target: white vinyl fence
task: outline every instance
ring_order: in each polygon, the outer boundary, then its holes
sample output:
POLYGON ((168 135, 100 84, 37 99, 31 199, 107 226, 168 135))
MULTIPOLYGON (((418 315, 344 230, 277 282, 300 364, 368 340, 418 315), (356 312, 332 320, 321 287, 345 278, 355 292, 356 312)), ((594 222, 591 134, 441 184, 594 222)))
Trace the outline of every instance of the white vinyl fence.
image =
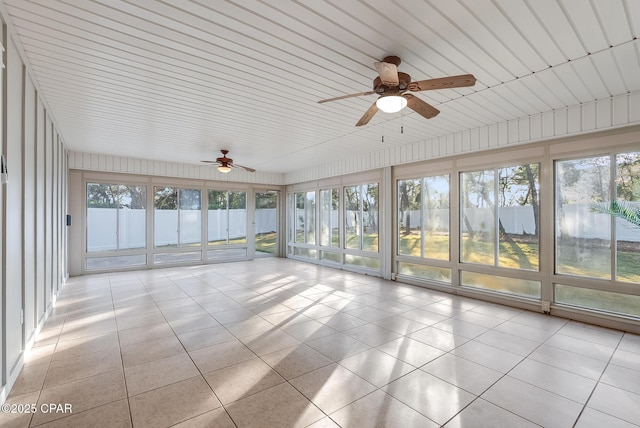
MULTIPOLYGON (((133 209, 89 208, 87 215, 87 251, 91 252, 124 249, 144 248, 146 244, 146 209, 133 209)), ((180 230, 180 243, 199 243, 201 239, 201 211, 193 210, 174 210, 154 210, 154 245, 159 246, 176 244, 178 240, 178 230, 180 230), (178 225, 178 214, 180 219, 180 225, 178 225)), ((210 210, 207 214, 209 241, 227 239, 227 210, 210 210)), ((233 209, 228 211, 228 222, 229 238, 232 239, 246 236, 247 220, 247 213, 245 209, 233 209)), ((261 209, 256 211, 256 234, 276 231, 277 225, 277 214, 276 209, 261 209)))

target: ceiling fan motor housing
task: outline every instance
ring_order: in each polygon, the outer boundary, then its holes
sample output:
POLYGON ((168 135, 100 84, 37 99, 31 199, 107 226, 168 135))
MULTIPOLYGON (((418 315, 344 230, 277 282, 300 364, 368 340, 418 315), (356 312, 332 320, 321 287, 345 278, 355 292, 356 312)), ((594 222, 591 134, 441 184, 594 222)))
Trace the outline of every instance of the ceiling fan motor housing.
POLYGON ((394 87, 390 87, 382 83, 380 76, 376 77, 373 82, 373 90, 380 95, 384 94, 388 92, 392 92, 405 91, 411 81, 411 76, 406 73, 398 72, 399 85, 394 87))

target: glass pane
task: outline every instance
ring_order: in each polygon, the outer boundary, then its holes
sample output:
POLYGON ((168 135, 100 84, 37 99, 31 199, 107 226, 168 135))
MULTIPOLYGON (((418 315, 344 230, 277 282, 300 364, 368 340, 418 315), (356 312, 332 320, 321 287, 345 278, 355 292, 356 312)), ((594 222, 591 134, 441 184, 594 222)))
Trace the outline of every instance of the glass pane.
POLYGON ((110 184, 91 183, 87 183, 87 252, 115 250, 118 248, 117 230, 118 214, 118 186, 110 184))
POLYGON ((299 243, 305 243, 305 206, 306 194, 301 192, 295 194, 295 226, 295 238, 294 242, 299 243))
POLYGON ((556 284, 555 289, 555 300, 556 302, 570 305, 636 317, 640 317, 640 296, 590 289, 575 287, 566 285, 556 284))
POLYGON ((305 210, 305 242, 309 244, 316 244, 315 231, 315 191, 311 191, 306 193, 305 210))
POLYGON ((141 254, 139 255, 116 256, 108 257, 91 257, 86 259, 86 271, 103 270, 111 270, 121 268, 145 266, 147 258, 145 254, 141 254))
POLYGON ((228 238, 228 208, 227 191, 213 190, 208 190, 207 235, 208 245, 216 245, 227 244, 228 238))
POLYGON ((297 256, 316 259, 317 255, 317 250, 313 249, 301 248, 295 247, 294 250, 294 255, 297 256))
POLYGON ((320 245, 335 247, 339 247, 339 224, 338 220, 339 216, 339 193, 338 189, 326 189, 324 190, 320 190, 320 198, 321 202, 320 213, 320 245))
POLYGON ((591 158, 556 162, 555 208, 556 266, 556 273, 611 279, 611 217, 593 211, 593 205, 610 199, 609 185, 610 179, 610 157, 591 158))
POLYGON ((172 246, 177 246, 178 242, 178 190, 170 187, 154 187, 154 243, 155 247, 172 246))
POLYGON ((278 192, 256 192, 255 219, 255 250, 259 252, 271 254, 276 254, 277 250, 277 227, 278 223, 277 206, 278 192))
POLYGON ((451 269, 434 267, 402 262, 398 262, 398 273, 400 274, 433 281, 443 282, 451 285, 451 269))
POLYGON ((424 228, 424 246, 423 257, 444 260, 450 260, 449 229, 449 175, 424 177, 424 196, 423 210, 424 228))
POLYGON ((360 240, 362 225, 362 220, 360 190, 360 186, 344 187, 345 195, 345 247, 351 249, 361 249, 361 240, 360 240))
POLYGON ((640 270, 637 266, 640 259, 640 152, 622 154, 616 155, 616 190, 619 216, 616 220, 616 243, 617 249, 616 272, 616 279, 619 281, 640 283, 640 270))
POLYGON ((378 203, 378 183, 373 184, 367 184, 363 186, 362 201, 363 215, 362 219, 363 229, 362 233, 363 239, 362 250, 369 251, 378 252, 378 224, 379 218, 378 203))
POLYGON ((242 258, 243 259, 247 257, 247 248, 227 248, 225 249, 221 249, 211 250, 207 251, 207 260, 234 259, 242 258))
POLYGON ((359 256, 347 254, 345 254, 345 264, 363 267, 378 270, 380 269, 380 260, 377 258, 363 256, 359 256))
POLYGON ((398 180, 398 254, 422 257, 422 237, 421 198, 422 192, 420 179, 398 180))
POLYGON ((538 271, 539 267, 538 225, 539 221, 539 182, 539 164, 529 164, 499 169, 499 180, 498 184, 499 198, 499 231, 498 266, 518 269, 538 271))
POLYGON ((325 260, 337 263, 341 263, 341 255, 340 253, 325 251, 320 251, 320 258, 321 260, 325 260))
POLYGON ((482 264, 495 265, 495 219, 494 170, 481 171, 461 174, 461 237, 461 261, 482 264))
POLYGON ((197 189, 179 189, 180 204, 179 221, 179 241, 180 245, 199 245, 201 241, 201 192, 197 189))
POLYGON ((119 249, 133 249, 146 247, 146 186, 119 185, 118 212, 118 238, 119 249))
POLYGON ((188 262, 201 261, 202 259, 202 255, 200 251, 195 251, 193 252, 184 252, 166 253, 154 254, 154 264, 184 263, 188 262))
POLYGON ((461 274, 461 285, 471 287, 478 288, 525 297, 540 299, 541 282, 537 281, 497 276, 463 271, 461 274))
POLYGON ((237 192, 229 191, 229 243, 232 244, 246 243, 247 231, 247 220, 246 197, 246 192, 237 192))

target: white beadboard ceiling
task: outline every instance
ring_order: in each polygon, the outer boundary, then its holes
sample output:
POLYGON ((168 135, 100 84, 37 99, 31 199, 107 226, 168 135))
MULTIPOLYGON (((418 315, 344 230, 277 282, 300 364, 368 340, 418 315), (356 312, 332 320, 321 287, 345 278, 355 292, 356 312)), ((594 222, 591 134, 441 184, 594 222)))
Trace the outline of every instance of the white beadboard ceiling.
POLYGON ((423 140, 640 91, 640 0, 299 0, 295 1, 197 0, 163 1, 149 0, 1 0, 29 63, 33 74, 67 147, 73 151, 194 164, 217 157, 224 147, 236 162, 267 173, 295 171, 396 146, 410 145, 423 140), (413 93, 442 111, 435 119, 427 120, 408 109, 396 114, 378 113, 366 127, 353 126, 376 98, 375 94, 318 105, 317 100, 370 90, 376 72, 372 64, 390 54, 403 58, 399 69, 417 80, 469 73, 478 78, 475 87, 413 93))

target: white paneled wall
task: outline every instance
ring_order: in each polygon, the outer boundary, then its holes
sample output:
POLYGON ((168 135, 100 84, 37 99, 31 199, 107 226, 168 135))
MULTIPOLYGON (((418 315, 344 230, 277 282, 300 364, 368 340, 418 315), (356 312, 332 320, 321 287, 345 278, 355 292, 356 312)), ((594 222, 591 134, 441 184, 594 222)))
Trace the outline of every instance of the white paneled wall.
POLYGON ((529 143, 640 124, 640 91, 559 109, 518 119, 415 142, 406 146, 397 146, 352 158, 342 159, 336 162, 285 174, 284 183, 290 184, 357 172, 389 166, 426 160, 453 155, 484 150, 501 146, 529 143))
POLYGON ((109 172, 183 178, 225 181, 261 184, 268 184, 279 185, 283 184, 283 175, 279 174, 255 172, 251 173, 238 168, 227 174, 219 173, 214 165, 197 165, 174 162, 157 161, 144 159, 130 158, 122 156, 114 156, 99 154, 75 152, 69 152, 68 157, 69 169, 109 172))

